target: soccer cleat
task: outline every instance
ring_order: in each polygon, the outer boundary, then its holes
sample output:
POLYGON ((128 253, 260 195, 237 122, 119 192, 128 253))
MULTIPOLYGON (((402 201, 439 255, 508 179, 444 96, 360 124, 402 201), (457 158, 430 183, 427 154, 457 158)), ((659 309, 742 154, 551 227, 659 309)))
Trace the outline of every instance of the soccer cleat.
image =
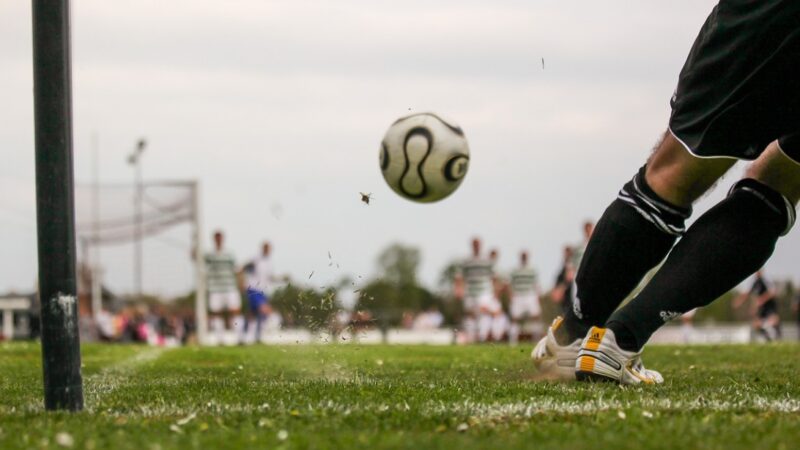
POLYGON ((563 380, 575 380, 575 362, 580 348, 581 340, 577 339, 570 344, 565 346, 559 345, 555 338, 554 333, 562 324, 563 318, 559 316, 552 323, 548 329, 546 336, 541 339, 534 348, 531 354, 532 359, 539 372, 547 376, 563 380))
POLYGON ((575 377, 581 381, 611 381, 623 384, 656 384, 663 383, 663 378, 659 372, 645 369, 641 359, 641 352, 632 352, 621 349, 617 344, 615 336, 612 330, 606 328, 592 327, 581 345, 575 365, 575 377))

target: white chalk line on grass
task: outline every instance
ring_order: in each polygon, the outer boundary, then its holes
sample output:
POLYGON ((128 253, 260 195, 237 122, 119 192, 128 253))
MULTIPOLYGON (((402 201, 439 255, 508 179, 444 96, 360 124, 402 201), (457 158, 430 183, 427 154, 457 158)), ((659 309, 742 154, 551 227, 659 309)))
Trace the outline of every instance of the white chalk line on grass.
POLYGON ((97 405, 102 398, 112 393, 122 386, 125 386, 125 382, 129 379, 139 366, 156 360, 161 357, 165 350, 164 348, 154 347, 138 353, 126 359, 101 369, 98 373, 91 375, 84 380, 84 387, 87 409, 91 412, 93 407, 97 405))
MULTIPOLYGON (((85 398, 85 409, 89 412, 95 412, 95 407, 102 398, 110 394, 119 388, 125 386, 125 382, 129 380, 135 370, 143 364, 157 360, 166 350, 162 348, 150 348, 128 358, 103 368, 99 372, 84 378, 83 383, 85 398)), ((0 414, 22 414, 37 413, 43 411, 43 404, 39 402, 30 402, 23 405, 6 407, 5 405, 0 405, 0 414)))
POLYGON ((217 416, 228 414, 264 414, 272 416, 279 414, 304 415, 338 415, 399 413, 426 418, 447 417, 473 417, 485 420, 522 420, 544 415, 590 415, 612 411, 641 410, 643 414, 685 412, 733 413, 756 412, 789 413, 800 413, 800 399, 781 399, 753 396, 735 400, 673 400, 664 398, 633 400, 586 400, 580 401, 547 399, 505 403, 501 402, 486 403, 471 401, 452 402, 430 401, 415 405, 404 402, 395 404, 354 402, 348 403, 325 401, 303 404, 288 404, 282 401, 260 404, 228 404, 210 401, 200 406, 161 405, 132 405, 128 410, 104 410, 103 414, 109 416, 123 416, 130 418, 182 417, 188 415, 207 414, 217 416))

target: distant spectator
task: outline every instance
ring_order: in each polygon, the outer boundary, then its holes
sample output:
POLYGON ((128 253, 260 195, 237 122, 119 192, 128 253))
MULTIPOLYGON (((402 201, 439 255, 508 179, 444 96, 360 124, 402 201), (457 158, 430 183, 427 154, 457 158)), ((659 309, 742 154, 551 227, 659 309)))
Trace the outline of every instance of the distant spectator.
POLYGON ((444 315, 434 306, 431 307, 417 315, 412 325, 412 329, 417 330, 434 330, 440 328, 444 321, 444 315))
POLYGON ((117 328, 115 322, 115 317, 111 312, 104 308, 102 308, 96 316, 96 322, 99 342, 109 342, 117 340, 118 336, 117 328))

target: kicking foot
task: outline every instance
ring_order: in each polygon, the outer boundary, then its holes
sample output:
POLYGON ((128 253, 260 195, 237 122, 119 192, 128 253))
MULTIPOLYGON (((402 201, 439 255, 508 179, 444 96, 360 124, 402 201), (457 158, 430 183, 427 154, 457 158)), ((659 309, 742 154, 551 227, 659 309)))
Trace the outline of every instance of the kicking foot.
POLYGON ((612 330, 606 328, 592 327, 581 345, 574 368, 576 378, 581 381, 612 381, 621 384, 656 384, 663 383, 664 379, 659 372, 643 368, 641 357, 641 352, 632 352, 621 349, 617 344, 616 338, 612 330))

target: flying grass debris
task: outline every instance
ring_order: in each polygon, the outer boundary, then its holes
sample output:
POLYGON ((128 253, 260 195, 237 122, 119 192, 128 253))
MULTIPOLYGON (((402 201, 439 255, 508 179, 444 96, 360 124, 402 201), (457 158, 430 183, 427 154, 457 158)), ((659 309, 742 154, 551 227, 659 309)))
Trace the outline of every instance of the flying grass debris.
POLYGON ((56 442, 59 446, 69 448, 73 447, 74 443, 73 437, 69 434, 65 432, 60 432, 56 434, 55 439, 56 442))

